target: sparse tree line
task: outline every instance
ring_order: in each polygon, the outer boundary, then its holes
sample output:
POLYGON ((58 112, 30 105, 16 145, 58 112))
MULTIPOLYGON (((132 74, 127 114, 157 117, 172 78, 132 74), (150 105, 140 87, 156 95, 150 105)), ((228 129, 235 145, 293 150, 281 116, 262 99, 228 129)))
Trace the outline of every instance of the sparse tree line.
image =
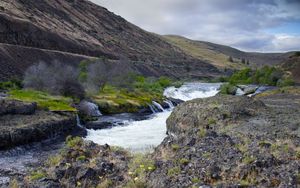
MULTIPOLYGON (((250 61, 247 59, 243 58, 242 57, 240 61, 242 64, 249 65, 250 65, 250 61)), ((229 62, 234 63, 235 62, 232 56, 229 56, 228 59, 229 62)))
POLYGON ((24 77, 23 84, 24 88, 27 88, 46 92, 57 95, 62 95, 80 99, 83 99, 87 93, 94 93, 104 88, 105 84, 123 84, 127 81, 126 78, 130 72, 134 72, 129 67, 128 61, 122 60, 111 62, 105 59, 96 59, 94 60, 87 60, 83 61, 77 66, 68 65, 60 62, 47 63, 41 62, 30 67, 26 71, 24 77))

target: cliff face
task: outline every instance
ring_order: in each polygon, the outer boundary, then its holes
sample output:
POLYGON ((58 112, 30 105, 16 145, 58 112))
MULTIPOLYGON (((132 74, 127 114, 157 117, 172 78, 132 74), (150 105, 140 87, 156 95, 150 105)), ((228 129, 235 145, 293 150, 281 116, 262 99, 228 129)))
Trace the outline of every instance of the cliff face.
MULTIPOLYGON (((142 62, 150 60, 163 65, 176 66, 193 62, 202 70, 199 75, 206 73, 215 73, 218 71, 214 67, 204 62, 194 59, 175 47, 155 35, 141 29, 109 11, 86 0, 4 0, 0 2, 0 43, 64 52, 81 55, 97 57, 104 56, 113 59, 118 59, 125 56, 134 61, 138 60, 142 62)), ((60 61, 60 56, 56 58, 60 61)), ((36 61, 41 60, 38 57, 36 61)), ((17 63, 22 65, 22 62, 17 63)), ((17 68, 19 66, 13 65, 17 68)), ((163 69, 160 73, 165 71, 163 69)), ((24 59, 26 60, 26 54, 24 59)))

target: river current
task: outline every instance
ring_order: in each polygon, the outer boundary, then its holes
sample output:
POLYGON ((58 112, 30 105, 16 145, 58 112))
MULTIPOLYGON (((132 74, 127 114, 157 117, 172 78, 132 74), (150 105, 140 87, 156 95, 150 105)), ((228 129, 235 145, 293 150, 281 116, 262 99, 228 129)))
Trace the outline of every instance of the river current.
MULTIPOLYGON (((142 152, 149 151, 153 148, 160 144, 166 136, 166 120, 170 115, 173 109, 171 105, 168 109, 163 109, 163 111, 154 113, 145 120, 139 120, 139 121, 128 119, 123 121, 122 126, 116 126, 112 128, 108 129, 94 130, 89 130, 85 139, 90 140, 96 143, 101 144, 108 144, 114 146, 119 146, 130 150, 134 152, 142 152)), ((169 98, 179 99, 185 101, 191 100, 197 98, 205 98, 210 97, 216 95, 221 84, 219 83, 186 83, 179 88, 171 87, 165 89, 164 95, 169 98)))

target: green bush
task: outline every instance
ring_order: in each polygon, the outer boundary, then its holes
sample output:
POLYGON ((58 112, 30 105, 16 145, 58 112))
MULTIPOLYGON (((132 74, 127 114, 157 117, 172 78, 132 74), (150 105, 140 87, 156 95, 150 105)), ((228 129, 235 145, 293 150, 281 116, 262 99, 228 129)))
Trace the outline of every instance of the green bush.
POLYGON ((12 79, 14 80, 4 82, 0 82, 0 90, 12 90, 21 89, 22 87, 22 82, 16 79, 12 79))
POLYGON ((66 139, 66 143, 69 148, 80 147, 83 143, 83 139, 80 137, 76 137, 68 136, 66 139))
POLYGON ((277 85, 279 87, 283 87, 295 85, 295 83, 293 79, 289 77, 285 78, 278 80, 277 85))
POLYGON ((167 175, 169 176, 173 176, 179 174, 180 172, 180 168, 178 167, 174 167, 169 169, 168 170, 167 175))
POLYGON ((229 94, 234 95, 236 93, 237 87, 231 84, 223 84, 220 89, 220 93, 223 94, 229 94))
POLYGON ((31 173, 30 180, 32 181, 41 179, 46 177, 46 174, 44 172, 40 171, 34 171, 31 173))
MULTIPOLYGON (((235 72, 232 76, 228 78, 228 80, 231 85, 242 84, 260 84, 274 86, 280 86, 280 85, 284 86, 293 85, 293 83, 292 79, 290 79, 284 78, 286 73, 282 70, 280 68, 265 66, 261 68, 256 70, 252 70, 248 68, 235 72)), ((226 93, 225 87, 223 93, 226 93)))

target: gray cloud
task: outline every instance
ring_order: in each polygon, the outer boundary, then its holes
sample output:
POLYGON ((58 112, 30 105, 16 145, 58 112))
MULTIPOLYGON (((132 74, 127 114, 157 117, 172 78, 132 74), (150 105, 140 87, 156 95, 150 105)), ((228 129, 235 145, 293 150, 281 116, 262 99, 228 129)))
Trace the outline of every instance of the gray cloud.
POLYGON ((162 34, 175 34, 184 36, 192 39, 209 41, 232 46, 243 50, 252 51, 277 51, 300 50, 300 31, 295 31, 296 35, 292 35, 287 33, 276 33, 268 31, 276 27, 283 26, 287 23, 294 22, 300 24, 300 1, 298 0, 199 0, 153 0, 149 1, 137 0, 91 0, 104 7, 146 30, 162 34))

